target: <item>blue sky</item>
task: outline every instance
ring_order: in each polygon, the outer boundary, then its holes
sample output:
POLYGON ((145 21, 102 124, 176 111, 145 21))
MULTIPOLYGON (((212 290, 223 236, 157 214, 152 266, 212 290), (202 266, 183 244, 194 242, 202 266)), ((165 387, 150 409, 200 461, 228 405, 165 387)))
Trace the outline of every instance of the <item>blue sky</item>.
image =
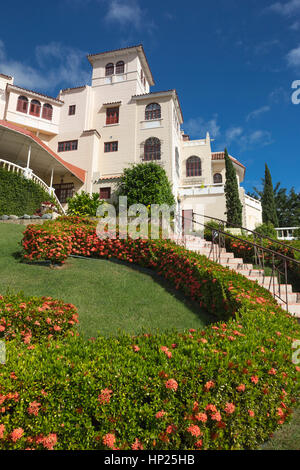
POLYGON ((14 75, 16 84, 56 96, 61 88, 89 83, 91 70, 85 54, 98 52, 143 43, 156 84, 151 91, 177 88, 184 116, 183 130, 194 138, 203 138, 208 129, 213 139, 212 147, 214 151, 223 150, 226 145, 230 154, 247 166, 245 188, 251 191, 253 186, 259 186, 266 162, 270 168, 274 184, 279 181, 287 188, 293 186, 300 192, 300 106, 292 103, 292 83, 300 78, 300 0, 188 0, 184 2, 176 0, 84 0, 20 1, 1 3, 0 30, 0 72, 14 75))

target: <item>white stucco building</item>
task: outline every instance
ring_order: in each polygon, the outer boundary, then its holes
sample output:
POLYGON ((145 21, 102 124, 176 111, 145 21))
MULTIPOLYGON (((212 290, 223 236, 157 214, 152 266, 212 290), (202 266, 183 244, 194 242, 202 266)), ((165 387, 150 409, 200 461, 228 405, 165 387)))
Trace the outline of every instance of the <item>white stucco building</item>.
MULTIPOLYGON (((191 140, 181 129, 183 118, 180 104, 176 90, 150 92, 154 80, 142 45, 91 55, 87 57, 92 69, 91 84, 62 90, 56 98, 16 86, 13 78, 0 73, 0 161, 9 161, 34 173, 55 193, 63 205, 68 197, 79 191, 98 192, 101 198, 111 200, 123 169, 134 163, 153 161, 164 167, 171 182, 180 214, 201 211, 208 215, 225 219, 225 200, 224 193, 225 165, 223 152, 212 152, 209 134, 198 140, 191 140)), ((261 207, 259 202, 245 195, 244 190, 240 185, 240 196, 243 206, 243 224, 251 229, 261 222, 261 207)), ((245 167, 236 159, 231 157, 236 171, 239 185, 244 181, 245 167)))

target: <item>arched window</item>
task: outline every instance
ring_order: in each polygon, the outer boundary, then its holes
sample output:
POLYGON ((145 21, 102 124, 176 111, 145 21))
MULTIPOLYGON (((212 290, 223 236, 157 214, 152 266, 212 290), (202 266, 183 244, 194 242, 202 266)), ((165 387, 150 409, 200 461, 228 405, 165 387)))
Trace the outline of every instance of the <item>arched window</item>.
POLYGON ((28 109, 28 101, 27 97, 23 96, 19 96, 18 98, 17 105, 17 111, 24 112, 22 113, 27 113, 28 109))
POLYGON ((213 180, 214 184, 221 184, 222 182, 222 175, 219 173, 215 173, 213 177, 213 180))
POLYGON ((105 68, 105 75, 108 76, 113 75, 114 73, 114 64, 112 63, 108 63, 105 68))
POLYGON ((159 104, 157 103, 152 103, 148 105, 147 105, 145 109, 145 120, 149 120, 162 118, 161 117, 161 108, 159 104))
POLYGON ((118 61, 116 64, 116 74, 123 74, 124 72, 125 65, 123 61, 118 61))
POLYGON ((52 119, 52 117, 53 109, 51 105, 47 103, 46 102, 43 106, 42 115, 43 118, 51 121, 52 119))
POLYGON ((29 114, 39 117, 40 116, 41 104, 38 100, 32 100, 30 104, 30 109, 29 114))
POLYGON ((199 157, 195 156, 192 156, 188 158, 186 162, 186 175, 187 177, 196 176, 201 176, 202 172, 201 165, 201 161, 199 157))
POLYGON ((159 160, 161 159, 161 144, 159 139, 155 137, 151 137, 146 140, 144 146, 144 161, 148 161, 159 160))

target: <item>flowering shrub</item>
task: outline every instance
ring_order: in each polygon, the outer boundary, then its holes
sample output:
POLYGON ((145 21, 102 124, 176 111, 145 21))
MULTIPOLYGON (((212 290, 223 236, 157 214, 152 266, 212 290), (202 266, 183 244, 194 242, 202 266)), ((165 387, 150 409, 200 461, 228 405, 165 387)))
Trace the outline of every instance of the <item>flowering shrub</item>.
POLYGON ((12 339, 19 335, 25 344, 30 345, 40 339, 51 338, 55 339, 64 336, 68 333, 74 334, 74 327, 78 322, 78 315, 75 306, 71 304, 65 304, 64 302, 47 297, 37 298, 39 297, 26 297, 22 294, 13 295, 9 294, 4 296, 0 295, 0 337, 5 336, 6 339, 12 339))
MULTIPOLYGON (((93 222, 62 218, 59 222, 44 224, 42 233, 31 227, 23 237, 28 241, 26 255, 32 255, 31 246, 36 251, 35 238, 47 237, 56 228, 58 237, 67 237, 70 243, 69 253, 98 257, 115 258, 151 268, 170 282, 221 320, 201 330, 192 329, 183 333, 172 332, 134 337, 127 335, 109 338, 99 337, 88 342, 77 336, 36 344, 33 350, 15 340, 7 343, 7 364, 0 367, 0 449, 207 449, 254 449, 290 417, 299 392, 299 381, 297 377, 300 367, 292 362, 292 342, 300 337, 300 325, 278 306, 269 292, 240 275, 208 260, 204 257, 164 240, 98 240, 93 222)), ((36 259, 37 251, 30 259, 36 259)))
POLYGON ((298 325, 280 311, 265 310, 259 305, 257 310, 246 312, 239 318, 212 325, 203 330, 191 330, 184 333, 173 332, 154 335, 147 334, 136 337, 125 335, 86 342, 82 337, 76 337, 36 345, 35 349, 29 349, 15 340, 7 343, 7 364, 0 366, 0 449, 7 449, 183 449, 253 449, 269 437, 271 433, 290 417, 297 395, 297 366, 291 362, 291 341, 300 334, 298 325), (171 356, 166 355, 161 346, 172 352, 171 356))

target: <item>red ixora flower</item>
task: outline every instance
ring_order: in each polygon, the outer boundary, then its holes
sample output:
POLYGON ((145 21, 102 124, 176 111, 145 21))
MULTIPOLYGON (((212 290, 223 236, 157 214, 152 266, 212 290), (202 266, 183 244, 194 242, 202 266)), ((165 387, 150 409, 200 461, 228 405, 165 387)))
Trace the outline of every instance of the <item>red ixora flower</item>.
POLYGON ((211 389, 209 388, 213 388, 215 386, 215 382, 213 381, 209 381, 204 385, 204 389, 207 391, 211 389))
POLYGON ((200 429, 197 425, 192 425, 187 428, 187 431, 193 435, 193 436, 198 437, 202 435, 203 435, 203 434, 200 429))
POLYGON ((111 433, 107 433, 109 434, 104 435, 102 440, 103 444, 110 448, 113 448, 116 440, 115 435, 111 433))
POLYGON ((36 416, 38 415, 40 406, 41 406, 41 404, 35 401, 31 403, 30 404, 27 410, 29 414, 32 414, 36 416))
POLYGON ((156 416, 155 414, 156 419, 160 419, 161 418, 166 414, 164 410, 162 410, 158 412, 157 411, 156 416))
POLYGON ((98 395, 98 399, 101 404, 108 403, 110 402, 110 399, 113 392, 107 388, 104 389, 100 391, 102 392, 98 395))
POLYGON ((134 443, 132 444, 131 449, 134 450, 143 450, 143 446, 140 442, 138 438, 136 438, 134 443))
POLYGON ((199 413, 195 415, 195 419, 201 422, 205 423, 207 420, 208 419, 206 413, 199 413))
POLYGON ((160 350, 165 353, 168 358, 171 358, 172 356, 172 354, 166 346, 162 346, 161 345, 160 350))
POLYGON ((13 431, 10 435, 12 441, 15 442, 23 436, 24 432, 22 428, 17 428, 13 430, 13 431))
POLYGON ((175 391, 177 390, 178 386, 178 385, 177 381, 173 379, 169 379, 165 384, 166 388, 171 389, 175 391))
POLYGON ((258 376, 253 376, 252 375, 251 380, 254 384, 257 384, 259 379, 258 376))
POLYGON ((245 388, 245 384, 240 384, 240 385, 236 387, 236 390, 240 392, 244 392, 246 387, 245 388))
POLYGON ((248 413, 250 417, 254 417, 255 414, 254 411, 250 410, 248 410, 248 413))
POLYGON ((211 419, 219 422, 222 420, 221 414, 219 412, 215 412, 217 413, 212 414, 211 419))
POLYGON ((227 402, 225 407, 224 410, 227 414, 232 414, 235 410, 235 405, 233 403, 229 403, 227 402))

